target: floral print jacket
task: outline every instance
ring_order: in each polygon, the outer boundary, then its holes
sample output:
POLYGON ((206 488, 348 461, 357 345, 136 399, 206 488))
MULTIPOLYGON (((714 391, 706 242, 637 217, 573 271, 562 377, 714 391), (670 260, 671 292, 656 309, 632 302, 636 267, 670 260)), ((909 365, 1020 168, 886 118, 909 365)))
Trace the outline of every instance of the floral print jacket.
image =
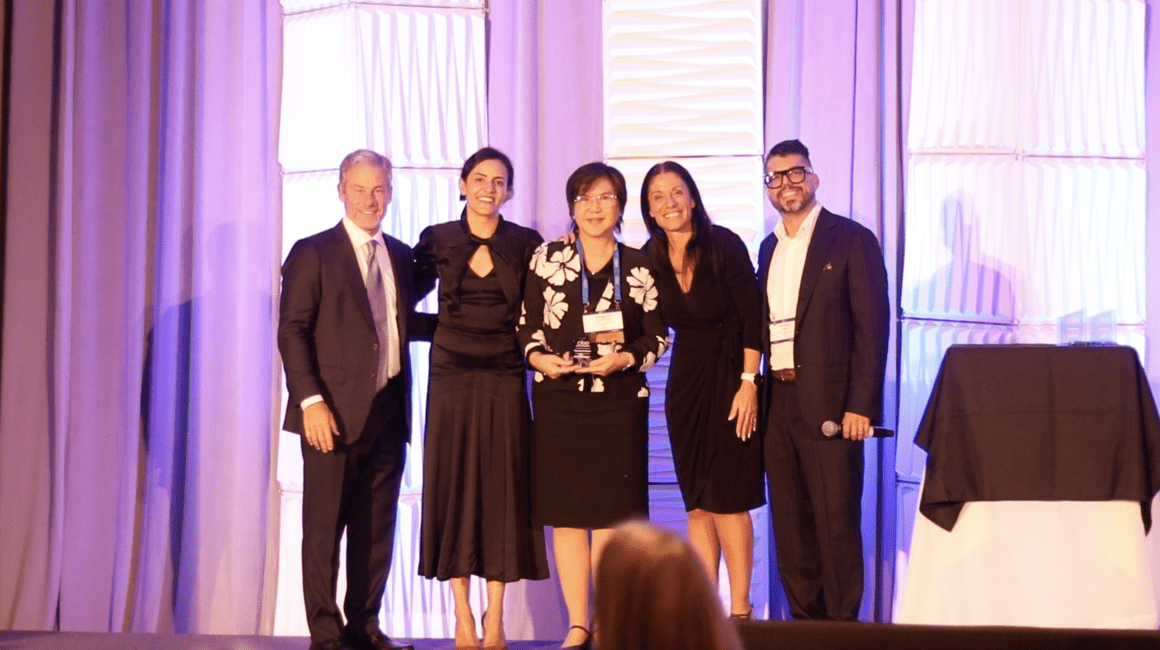
MULTIPOLYGON (((624 342, 593 344, 592 359, 619 352, 629 352, 635 361, 628 369, 603 377, 584 374, 570 374, 551 380, 536 370, 533 376, 536 387, 627 396, 648 397, 648 389, 644 374, 669 347, 668 331, 660 312, 651 260, 647 255, 636 249, 618 243, 621 259, 621 284, 624 342)), ((526 280, 523 309, 517 330, 517 336, 525 357, 535 351, 558 354, 572 351, 576 341, 584 336, 582 318, 584 307, 581 301, 581 259, 574 244, 550 242, 541 245, 533 254, 526 280)), ((595 301, 594 311, 607 311, 614 303, 614 288, 611 279, 613 265, 611 259, 604 269, 589 276, 590 299, 595 301)))

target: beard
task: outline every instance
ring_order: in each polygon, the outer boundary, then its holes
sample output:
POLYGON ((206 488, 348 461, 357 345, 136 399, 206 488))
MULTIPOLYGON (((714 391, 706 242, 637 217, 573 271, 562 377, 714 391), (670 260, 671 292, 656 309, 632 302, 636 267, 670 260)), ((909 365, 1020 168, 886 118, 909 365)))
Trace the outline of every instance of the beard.
POLYGON ((780 213, 797 213, 813 203, 814 197, 814 192, 807 187, 803 186, 798 186, 795 193, 789 196, 783 196, 780 192, 775 198, 774 204, 780 213))

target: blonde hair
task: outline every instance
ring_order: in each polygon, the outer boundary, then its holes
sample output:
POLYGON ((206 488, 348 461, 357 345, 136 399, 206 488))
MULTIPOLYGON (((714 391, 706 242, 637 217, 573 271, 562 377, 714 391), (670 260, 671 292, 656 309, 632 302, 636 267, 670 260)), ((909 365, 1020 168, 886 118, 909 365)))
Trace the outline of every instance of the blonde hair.
POLYGON ((650 649, 681 650, 742 650, 735 630, 725 616, 704 568, 687 542, 671 531, 659 528, 646 522, 629 522, 617 528, 604 548, 597 568, 595 585, 595 644, 601 650, 646 650, 650 649))

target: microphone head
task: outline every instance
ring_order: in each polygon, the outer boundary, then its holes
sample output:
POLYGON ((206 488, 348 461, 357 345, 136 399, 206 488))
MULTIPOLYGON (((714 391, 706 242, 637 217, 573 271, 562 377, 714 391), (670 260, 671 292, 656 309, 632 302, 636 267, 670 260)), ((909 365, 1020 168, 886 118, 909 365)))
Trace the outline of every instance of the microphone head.
POLYGON ((827 437, 833 437, 841 432, 841 425, 831 420, 827 420, 821 425, 821 433, 827 437))

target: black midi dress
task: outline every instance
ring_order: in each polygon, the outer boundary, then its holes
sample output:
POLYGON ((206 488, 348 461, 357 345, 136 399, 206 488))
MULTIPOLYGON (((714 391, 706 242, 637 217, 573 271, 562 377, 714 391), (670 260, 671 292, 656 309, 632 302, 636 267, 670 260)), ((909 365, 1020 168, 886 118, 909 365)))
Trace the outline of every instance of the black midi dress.
POLYGON ((534 231, 502 220, 491 238, 484 240, 470 234, 465 220, 427 227, 415 248, 416 272, 422 295, 439 279, 439 315, 432 342, 423 471, 423 491, 419 575, 443 580, 476 575, 490 581, 511 582, 523 579, 545 579, 548 574, 542 527, 532 525, 530 517, 530 421, 525 365, 514 334, 521 307, 523 282, 529 259, 542 238, 534 231), (494 268, 481 278, 467 264, 480 245, 488 245, 494 268))

